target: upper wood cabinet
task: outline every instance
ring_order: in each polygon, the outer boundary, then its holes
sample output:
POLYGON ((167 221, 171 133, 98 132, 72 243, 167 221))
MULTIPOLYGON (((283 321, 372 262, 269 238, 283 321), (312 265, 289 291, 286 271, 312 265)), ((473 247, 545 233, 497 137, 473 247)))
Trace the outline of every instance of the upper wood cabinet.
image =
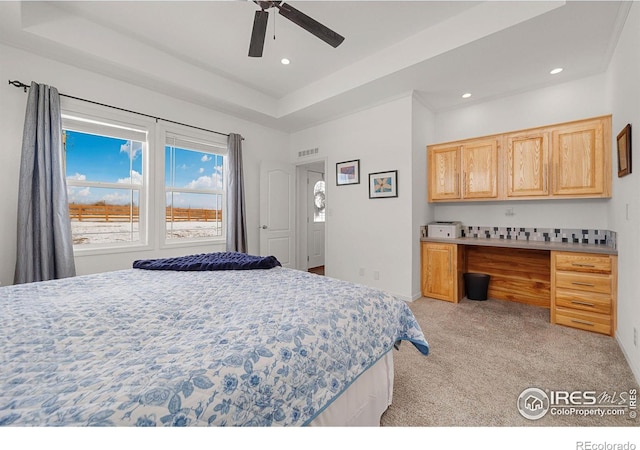
POLYGON ((498 141, 495 139, 487 139, 485 140, 474 140, 463 144, 462 149, 463 186, 462 199, 495 199, 498 195, 498 141))
POLYGON ((587 195, 610 196, 611 157, 610 152, 610 133, 611 123, 609 118, 608 125, 609 133, 605 133, 606 120, 599 119, 560 126, 552 132, 553 138, 553 162, 554 176, 553 195, 583 196, 587 195), (605 142, 609 142, 608 149, 605 156, 605 142))
POLYGON ((472 140, 452 145, 433 146, 429 147, 428 162, 430 168, 428 181, 429 185, 428 193, 429 201, 444 201, 474 199, 496 199, 498 194, 498 141, 494 139, 485 139, 483 140, 472 140))
POLYGON ((507 158, 507 188, 506 197, 548 196, 550 191, 548 183, 549 149, 549 132, 532 132, 512 133, 505 135, 507 158))
POLYGON ((575 198, 598 198, 611 196, 611 115, 572 122, 552 125, 479 138, 427 146, 428 158, 428 202, 492 200, 575 198))
POLYGON ((428 180, 429 186, 428 191, 429 197, 429 201, 436 200, 448 200, 461 198, 460 191, 460 146, 443 146, 441 147, 435 147, 430 151, 428 156, 430 171, 428 180))

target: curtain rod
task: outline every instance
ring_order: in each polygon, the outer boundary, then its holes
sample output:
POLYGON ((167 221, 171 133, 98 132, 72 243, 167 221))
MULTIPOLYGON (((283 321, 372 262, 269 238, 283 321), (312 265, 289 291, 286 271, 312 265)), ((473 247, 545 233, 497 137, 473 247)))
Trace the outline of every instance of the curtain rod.
MULTIPOLYGON (((170 120, 159 117, 122 108, 85 99, 61 93, 59 93, 60 96, 89 103, 114 109, 155 119, 156 121, 161 120, 165 122, 188 127, 229 137, 229 134, 207 129, 170 120)), ((18 88, 23 88, 25 93, 30 86, 17 80, 8 80, 8 83, 18 88)))

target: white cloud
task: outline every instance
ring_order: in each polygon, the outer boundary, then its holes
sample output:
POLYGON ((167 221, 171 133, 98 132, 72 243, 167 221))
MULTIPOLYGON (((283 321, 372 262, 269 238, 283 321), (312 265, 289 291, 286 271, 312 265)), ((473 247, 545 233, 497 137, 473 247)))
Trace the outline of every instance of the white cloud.
POLYGON ((68 200, 69 203, 81 203, 86 202, 86 200, 91 194, 90 187, 81 188, 73 186, 67 186, 67 190, 68 200))
POLYGON ((118 193, 114 192, 105 195, 101 198, 108 204, 121 205, 125 205, 130 204, 131 200, 131 196, 127 194, 123 193, 118 193))
POLYGON ((199 168, 199 173, 204 173, 205 169, 203 168, 199 168))
POLYGON ((74 175, 68 176, 67 177, 68 180, 83 181, 87 180, 86 179, 86 175, 76 172, 74 175))
POLYGON ((183 163, 183 164, 177 167, 183 170, 189 169, 188 168, 188 166, 187 165, 183 163))
POLYGON ((143 184, 143 179, 142 174, 141 174, 134 170, 131 170, 131 176, 129 177, 118 179, 117 183, 130 184, 134 184, 139 185, 143 184))
POLYGON ((127 153, 132 160, 136 159, 137 157, 141 155, 142 149, 142 143, 135 141, 127 141, 126 143, 121 145, 120 152, 127 153))
POLYGON ((203 155, 201 159, 202 162, 207 162, 212 160, 213 158, 212 156, 204 155, 203 155))
POLYGON ((202 176, 197 179, 192 181, 188 183, 186 187, 192 189, 222 189, 222 179, 221 174, 215 173, 210 176, 202 176))

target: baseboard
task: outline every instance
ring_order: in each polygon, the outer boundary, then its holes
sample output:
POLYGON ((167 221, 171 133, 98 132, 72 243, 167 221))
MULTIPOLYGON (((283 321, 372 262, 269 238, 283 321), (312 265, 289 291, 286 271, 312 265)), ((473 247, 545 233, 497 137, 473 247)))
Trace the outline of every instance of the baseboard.
POLYGON ((616 340, 635 378, 636 382, 636 383, 640 384, 640 368, 633 362, 621 341, 618 336, 616 336, 616 340))
POLYGON ((410 303, 422 297, 421 293, 417 293, 419 294, 412 294, 412 296, 410 297, 404 296, 404 295, 392 294, 393 295, 398 298, 399 298, 404 301, 410 303))

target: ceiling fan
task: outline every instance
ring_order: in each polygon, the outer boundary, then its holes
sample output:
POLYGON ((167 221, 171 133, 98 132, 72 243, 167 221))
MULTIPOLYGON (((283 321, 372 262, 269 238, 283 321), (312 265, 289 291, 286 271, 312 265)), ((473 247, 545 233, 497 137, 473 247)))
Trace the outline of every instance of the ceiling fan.
POLYGON ((282 1, 253 1, 262 8, 255 12, 254 20, 248 56, 253 57, 261 57, 263 52, 265 38, 267 29, 268 15, 268 9, 276 7, 281 15, 335 48, 339 46, 343 41, 344 37, 293 7, 282 1))

